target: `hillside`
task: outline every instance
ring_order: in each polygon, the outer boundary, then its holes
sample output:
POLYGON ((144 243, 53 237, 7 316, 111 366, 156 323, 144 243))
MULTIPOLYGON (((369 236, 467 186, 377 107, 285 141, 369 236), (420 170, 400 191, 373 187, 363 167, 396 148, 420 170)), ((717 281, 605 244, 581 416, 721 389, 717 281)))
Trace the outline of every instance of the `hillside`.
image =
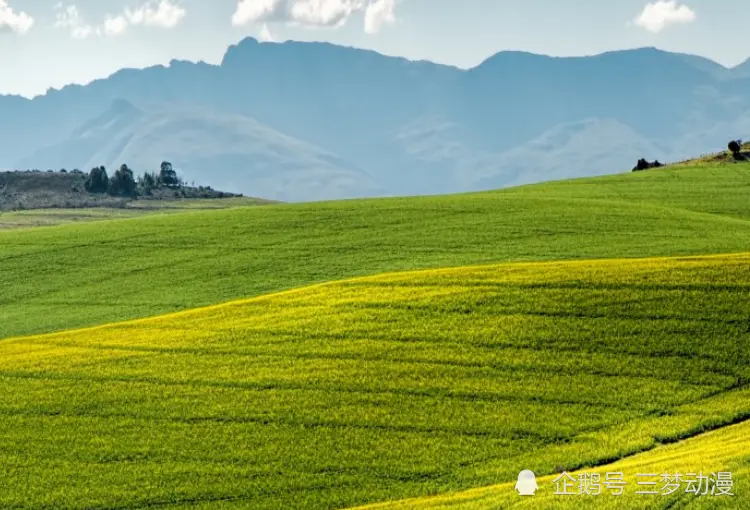
MULTIPOLYGON (((0 434, 4 438, 0 461, 5 468, 0 503, 5 508, 57 507, 280 508, 328 509, 426 495, 512 481, 521 465, 541 475, 594 465, 750 417, 749 254, 723 256, 493 265, 387 275, 328 284, 156 318, 0 342, 0 434)), ((71 286, 67 307, 76 300, 71 286)))
MULTIPOLYGON (((340 509, 372 505, 376 508, 566 508, 549 493, 550 480, 563 470, 622 468, 630 476, 640 468, 694 470, 727 469, 735 473, 737 498, 729 502, 705 500, 705 508, 736 508, 747 500, 745 435, 750 414, 750 165, 712 154, 692 163, 610 176, 552 182, 481 193, 240 207, 237 200, 142 201, 142 206, 167 207, 170 213, 0 232, 0 422, 1 508, 13 508, 340 509), (520 466, 537 472, 542 490, 532 504, 511 493, 520 466), (206 209, 224 201, 230 209, 206 209)), ((628 493, 621 502, 633 509, 658 506, 628 493)), ((672 508, 689 503, 682 494, 657 500, 672 508)), ((594 503, 576 499, 567 508, 593 508, 594 503)), ((62 181, 59 173, 34 175, 62 181)))
POLYGON ((273 205, 269 207, 203 211, 37 229, 0 232, 0 281, 4 282, 0 337, 46 332, 165 313, 319 282, 390 271, 509 261, 656 256, 738 252, 750 247, 750 168, 744 165, 705 165, 692 168, 675 168, 527 186, 494 192, 446 196, 273 205))
POLYGON ((175 187, 155 187, 146 194, 141 194, 137 197, 115 196, 104 193, 90 193, 86 191, 85 184, 88 174, 82 172, 49 170, 47 171, 31 170, 29 171, 0 171, 0 211, 43 209, 73 209, 99 207, 112 209, 131 207, 138 201, 156 203, 181 199, 228 199, 242 197, 239 195, 218 191, 210 187, 182 185, 175 187))
POLYGON ((109 166, 142 158, 176 161, 190 181, 211 182, 222 189, 279 200, 301 201, 369 196, 418 195, 486 190, 518 184, 625 171, 640 158, 674 161, 726 146, 727 141, 750 133, 750 80, 743 65, 732 71, 708 60, 646 48, 608 53, 589 57, 558 58, 513 51, 499 52, 470 70, 385 56, 374 52, 320 43, 260 43, 250 37, 228 48, 220 65, 177 61, 141 70, 125 69, 84 86, 67 86, 31 100, 0 95, 0 167, 84 167, 92 161, 109 166))

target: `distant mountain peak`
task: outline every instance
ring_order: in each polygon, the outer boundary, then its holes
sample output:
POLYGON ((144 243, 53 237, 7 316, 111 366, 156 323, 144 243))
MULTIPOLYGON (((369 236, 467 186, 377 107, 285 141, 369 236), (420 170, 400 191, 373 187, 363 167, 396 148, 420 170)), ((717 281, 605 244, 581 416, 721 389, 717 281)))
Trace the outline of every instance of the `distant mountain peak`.
POLYGON ((515 50, 504 50, 494 54, 486 59, 476 67, 483 67, 489 65, 514 65, 526 61, 535 61, 548 60, 554 58, 548 55, 539 54, 525 51, 515 50))
POLYGON ((254 52, 261 43, 256 39, 252 37, 246 37, 237 43, 229 46, 222 59, 221 66, 231 65, 234 62, 241 59, 251 52, 254 52))

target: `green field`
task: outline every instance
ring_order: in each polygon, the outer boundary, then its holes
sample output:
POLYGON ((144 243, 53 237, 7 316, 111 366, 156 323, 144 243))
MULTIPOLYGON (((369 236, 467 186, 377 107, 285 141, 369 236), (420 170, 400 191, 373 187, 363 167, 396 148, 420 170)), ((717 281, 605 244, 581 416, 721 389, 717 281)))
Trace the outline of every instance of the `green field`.
MULTIPOLYGON (((664 497, 654 507, 728 508, 749 498, 750 442, 744 441, 750 404, 750 165, 702 165, 451 196, 366 200, 193 211, 0 231, 0 508, 165 508, 340 509, 376 504, 388 508, 557 508, 560 501, 544 492, 531 501, 513 495, 512 483, 521 468, 534 470, 549 489, 549 475, 597 466, 735 470, 740 496, 727 502, 664 497)), ((616 508, 577 499, 563 508, 616 508)), ((626 508, 643 508, 643 499, 625 497, 626 508)))
POLYGON ((665 170, 523 187, 496 192, 449 196, 333 202, 208 211, 0 232, 1 337, 45 332, 160 314, 320 282, 390 271, 509 261, 659 256, 739 252, 750 248, 750 167, 725 165, 712 168, 665 170))
POLYGON ((6 397, 0 407, 0 434, 5 439, 0 462, 5 467, 3 507, 53 506, 57 508, 172 505, 188 508, 196 501, 234 501, 248 508, 340 508, 368 502, 469 488, 510 480, 522 465, 541 474, 599 463, 750 417, 750 300, 750 254, 723 257, 516 264, 389 275, 319 286, 155 319, 0 342, 0 390, 6 397))

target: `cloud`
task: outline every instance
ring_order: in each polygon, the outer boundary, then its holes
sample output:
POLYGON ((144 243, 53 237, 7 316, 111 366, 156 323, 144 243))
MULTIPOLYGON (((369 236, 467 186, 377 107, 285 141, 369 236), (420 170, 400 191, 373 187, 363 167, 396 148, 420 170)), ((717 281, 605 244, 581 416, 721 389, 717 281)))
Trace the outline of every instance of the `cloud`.
POLYGON ((34 24, 34 19, 29 15, 22 11, 17 12, 8 4, 7 0, 0 0, 0 32, 9 31, 21 35, 25 34, 31 29, 34 24))
MULTIPOLYGON (((71 36, 78 39, 84 39, 93 34, 108 36, 118 36, 124 34, 131 25, 140 25, 164 28, 174 28, 186 16, 186 11, 180 4, 173 0, 150 0, 133 9, 127 8, 121 13, 117 15, 108 14, 100 26, 95 27, 86 23, 75 5, 64 6, 60 1, 54 6, 57 11, 55 27, 70 30, 71 36)), ((0 0, 0 5, 4 1, 0 0)))
POLYGON ((126 31, 129 24, 127 19, 124 16, 120 15, 115 17, 107 16, 101 28, 97 29, 97 33, 109 36, 117 36, 122 34, 126 31))
POLYGON ((287 7, 287 3, 283 0, 239 0, 238 4, 232 19, 232 24, 236 26, 246 25, 255 22, 264 21, 282 21, 284 17, 287 7))
POLYGON ((393 24, 395 21, 395 0, 376 0, 369 3, 365 12, 365 32, 371 34, 379 32, 383 24, 393 24))
POLYGON ((95 29, 84 21, 75 5, 64 7, 62 3, 58 3, 54 8, 58 11, 56 15, 55 28, 59 28, 68 29, 72 37, 78 39, 86 39, 95 32, 95 29))
POLYGON ((241 26, 253 23, 282 22, 311 27, 328 27, 333 28, 341 26, 355 13, 364 13, 365 19, 365 32, 370 33, 377 33, 384 24, 395 22, 395 0, 238 0, 237 7, 232 18, 232 25, 241 26))
POLYGON ((151 2, 147 2, 135 10, 125 9, 125 16, 130 24, 135 25, 144 25, 165 28, 174 28, 185 17, 186 13, 185 9, 178 4, 174 3, 170 0, 161 0, 155 5, 151 2))
POLYGON ((691 8, 684 4, 679 4, 677 0, 659 0, 647 4, 641 13, 635 20, 635 24, 640 27, 653 33, 659 33, 668 25, 693 22, 696 18, 696 14, 691 8))

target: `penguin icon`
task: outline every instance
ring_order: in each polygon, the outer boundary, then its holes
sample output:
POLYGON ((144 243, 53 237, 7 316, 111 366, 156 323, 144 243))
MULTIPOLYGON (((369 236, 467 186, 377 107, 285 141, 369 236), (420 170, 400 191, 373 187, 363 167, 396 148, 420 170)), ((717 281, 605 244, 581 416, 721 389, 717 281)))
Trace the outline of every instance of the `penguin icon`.
POLYGON ((524 470, 519 473, 515 489, 522 496, 533 496, 538 489, 538 487, 535 476, 534 472, 528 470, 524 470))

